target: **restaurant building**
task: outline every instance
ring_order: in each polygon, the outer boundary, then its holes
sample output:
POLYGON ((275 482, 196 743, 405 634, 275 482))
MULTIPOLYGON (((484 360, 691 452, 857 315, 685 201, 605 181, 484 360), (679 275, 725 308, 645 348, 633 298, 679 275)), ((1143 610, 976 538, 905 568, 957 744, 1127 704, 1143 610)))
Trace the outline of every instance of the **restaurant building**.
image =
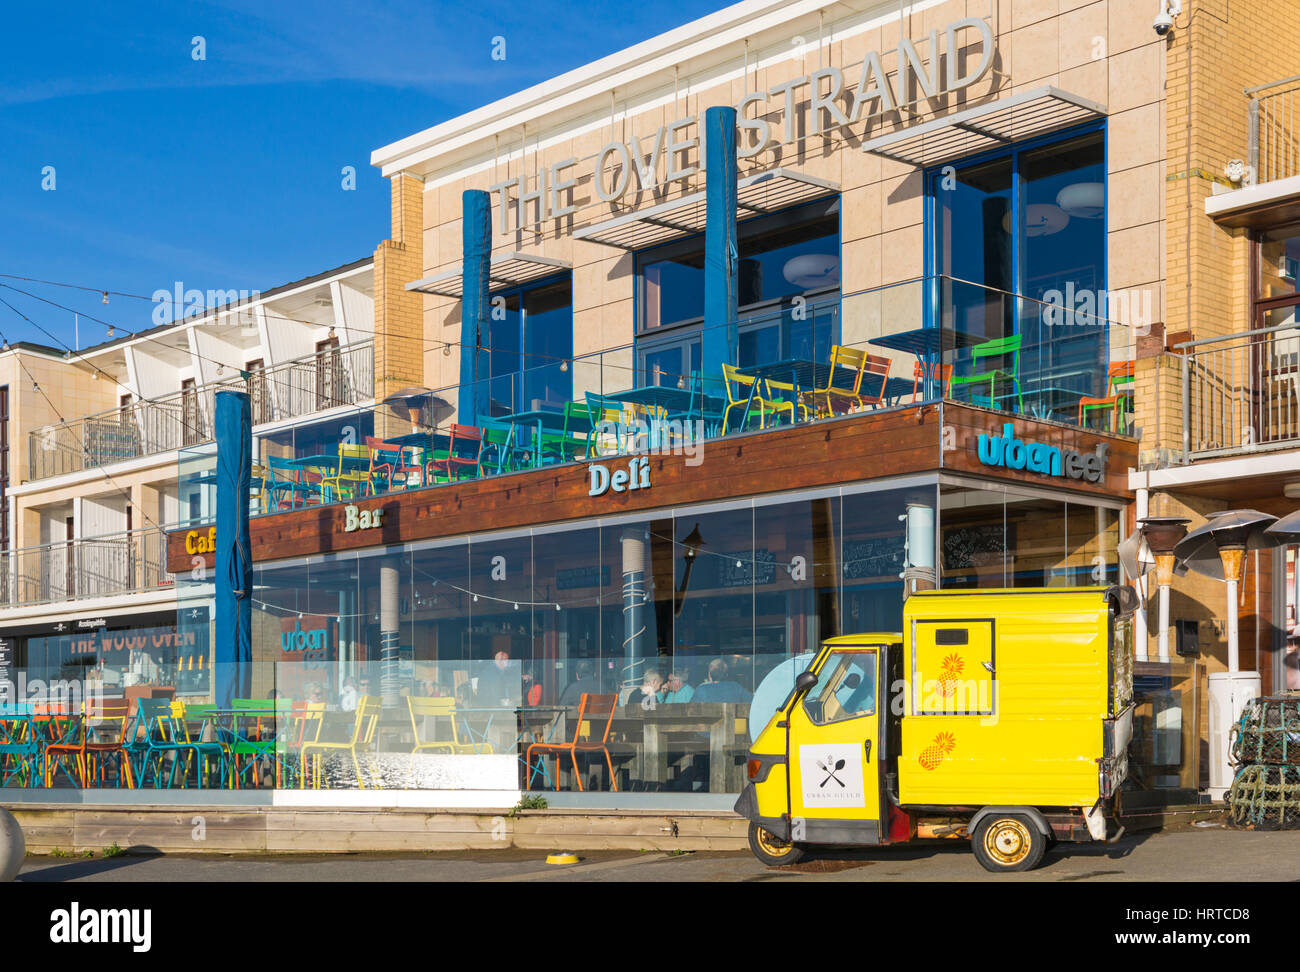
MULTIPOLYGON (((349 485, 345 452, 317 457, 326 484, 282 487, 273 510, 252 520, 254 691, 348 706, 355 691, 383 698, 368 784, 419 790, 434 805, 497 805, 560 784, 558 801, 584 805, 723 807, 740 788, 749 739, 822 637, 900 627, 905 592, 918 586, 1066 586, 1119 582, 1117 545, 1131 528, 1129 470, 1138 466, 1131 405, 1112 380, 1163 306, 1162 213, 1134 203, 1162 194, 1167 45, 1137 6, 935 3, 838 5, 745 2, 381 149, 372 160, 392 182, 392 237, 375 251, 376 395, 398 404, 368 412, 370 463, 349 485), (529 758, 529 745, 579 738, 596 746, 578 761, 529 758), (615 695, 613 714, 574 719, 581 693, 615 695), (409 697, 447 699, 457 715, 408 717, 409 697), (645 699, 650 672, 670 683, 645 699)), ((304 456, 306 449, 254 436, 254 456, 304 456)), ((210 580, 181 578, 182 602, 210 597, 210 580)), ((174 570, 191 561, 180 532, 169 541, 174 570)))
MULTIPOLYGON (((745 749, 823 637, 900 628, 904 596, 917 587, 1046 587, 1123 583, 1117 550, 1141 515, 1196 492, 1176 475, 1171 402, 1188 342, 1229 327, 1211 301, 1226 252, 1236 273, 1254 247, 1273 245, 1179 201, 1204 198, 1237 149, 1217 97, 1285 74, 1266 50, 1283 27, 1239 6, 1186 0, 1164 34, 1152 29, 1161 2, 948 2, 814 4, 748 0, 375 151, 373 161, 391 182, 392 235, 373 254, 374 403, 332 416, 337 436, 253 428, 252 464, 262 473, 251 523, 252 662, 245 690, 291 707, 279 746, 278 787, 349 789, 348 801, 496 808, 543 789, 555 806, 728 808, 743 782, 745 749), (310 745, 328 738, 336 761, 313 764, 310 745)), ((1201 783, 1205 670, 1222 661, 1224 645, 1207 622, 1193 654, 1160 657, 1152 624, 1138 643, 1137 781, 1146 788, 1195 790, 1201 783)), ((177 632, 211 639, 216 626, 210 520, 168 534, 166 563, 176 579, 177 632)), ((212 465, 180 459, 176 481, 212 500, 212 465)), ((1189 589, 1173 616, 1193 620, 1222 600, 1221 591, 1189 589)), ((1276 555, 1253 561, 1246 588, 1280 578, 1276 555)), ((1263 597, 1243 610, 1267 641, 1263 597)), ((1239 499, 1213 474, 1217 503, 1239 499)), ((1253 664, 1274 665, 1276 647, 1261 648, 1253 664)))

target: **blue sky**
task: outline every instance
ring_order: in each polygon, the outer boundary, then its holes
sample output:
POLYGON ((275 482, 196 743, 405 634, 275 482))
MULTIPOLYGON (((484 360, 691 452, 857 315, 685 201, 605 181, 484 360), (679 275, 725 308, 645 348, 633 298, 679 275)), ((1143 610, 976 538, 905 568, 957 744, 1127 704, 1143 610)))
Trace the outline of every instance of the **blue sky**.
MULTIPOLYGON (((148 296, 160 288, 264 290, 367 256, 389 232, 387 183, 368 162, 373 149, 721 8, 722 1, 680 0, 669 6, 528 2, 425 3, 279 2, 9 4, 0 49, 0 272, 148 296), (491 59, 493 37, 506 38, 506 60, 491 59), (356 169, 356 190, 344 191, 342 168, 356 169), (206 59, 193 59, 195 36, 203 37, 206 59), (43 189, 48 167, 53 166, 54 189, 43 189)), ((0 296, 50 333, 46 334, 0 305, 0 331, 8 340, 74 344, 74 315, 0 286, 0 296)), ((7 283, 129 330, 151 326, 152 303, 71 290, 1 278, 7 283)), ((81 319, 82 347, 105 338, 106 327, 81 319)))

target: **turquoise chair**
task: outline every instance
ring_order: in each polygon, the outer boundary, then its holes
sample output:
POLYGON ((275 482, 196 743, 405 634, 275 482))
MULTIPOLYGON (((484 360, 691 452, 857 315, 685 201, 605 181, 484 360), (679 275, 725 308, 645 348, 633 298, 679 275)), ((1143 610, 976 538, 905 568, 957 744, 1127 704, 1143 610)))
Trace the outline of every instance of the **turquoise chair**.
POLYGON ((140 786, 147 786, 151 768, 155 787, 162 787, 164 763, 170 764, 165 786, 170 789, 177 784, 177 770, 181 770, 179 783, 186 787, 191 765, 196 768, 198 783, 203 783, 204 771, 215 766, 218 776, 225 778, 225 748, 219 743, 191 742, 183 720, 176 715, 170 699, 137 699, 137 721, 127 737, 135 741, 131 748, 136 776, 140 786))
POLYGON ((269 499, 272 509, 277 508, 277 500, 282 505, 287 499, 290 509, 297 508, 301 499, 301 505, 305 506, 313 499, 318 502, 324 497, 321 485, 307 482, 305 470, 295 465, 288 459, 271 456, 266 458, 272 479, 269 485, 269 499))

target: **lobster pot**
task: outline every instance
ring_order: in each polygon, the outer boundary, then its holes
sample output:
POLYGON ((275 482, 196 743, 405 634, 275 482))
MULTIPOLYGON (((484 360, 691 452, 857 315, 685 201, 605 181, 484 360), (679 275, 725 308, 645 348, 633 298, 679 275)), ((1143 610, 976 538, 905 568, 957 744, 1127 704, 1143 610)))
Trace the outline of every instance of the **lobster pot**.
POLYGON ((1280 764, 1300 766, 1300 695, 1268 697, 1252 700, 1244 710, 1234 731, 1232 754, 1236 764, 1280 764))
POLYGON ((1283 829, 1300 829, 1300 766, 1253 764, 1241 767, 1227 795, 1228 810, 1233 824, 1252 829, 1274 830, 1283 829))

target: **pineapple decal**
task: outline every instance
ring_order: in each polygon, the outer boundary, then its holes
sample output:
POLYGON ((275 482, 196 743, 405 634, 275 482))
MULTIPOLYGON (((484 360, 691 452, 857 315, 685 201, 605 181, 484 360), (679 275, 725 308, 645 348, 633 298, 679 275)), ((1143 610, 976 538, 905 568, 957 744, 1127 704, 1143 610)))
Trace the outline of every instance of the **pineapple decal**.
POLYGON ((964 668, 964 662, 960 655, 954 652, 944 657, 940 666, 939 675, 939 686, 942 696, 946 699, 950 699, 955 695, 957 688, 957 680, 964 668))
POLYGON ((936 734, 930 745, 921 750, 918 759, 920 766, 927 770, 934 770, 940 765, 947 755, 955 749, 955 740, 953 734, 949 732, 941 732, 936 734))

